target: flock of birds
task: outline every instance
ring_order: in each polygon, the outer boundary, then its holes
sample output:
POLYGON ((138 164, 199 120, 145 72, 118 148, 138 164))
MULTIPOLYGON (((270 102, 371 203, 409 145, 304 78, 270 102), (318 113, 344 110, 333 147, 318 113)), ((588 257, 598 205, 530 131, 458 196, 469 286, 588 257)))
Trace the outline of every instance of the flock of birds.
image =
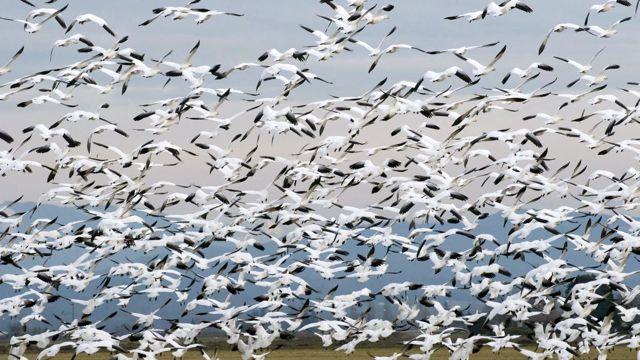
MULTIPOLYGON (((291 49, 259 49, 254 60, 234 65, 195 63, 200 44, 197 40, 183 60, 127 47, 128 40, 108 20, 93 14, 72 15, 73 5, 22 0, 25 18, 1 18, 4 26, 21 26, 26 33, 49 32, 60 36, 51 49, 79 53, 79 61, 8 79, 22 65, 23 46, 0 68, 0 100, 16 104, 24 119, 34 120, 21 132, 0 130, 0 173, 4 178, 38 178, 49 187, 30 204, 19 194, 0 207, 0 322, 18 321, 24 332, 11 334, 9 359, 23 359, 34 350, 40 360, 68 350, 76 355, 110 351, 115 359, 153 359, 167 352, 177 358, 196 351, 208 360, 216 356, 201 343, 215 329, 245 359, 265 359, 277 343, 313 332, 327 346, 350 354, 360 344, 379 341, 399 332, 412 335, 401 352, 377 359, 428 359, 435 351, 449 352, 452 359, 466 359, 481 348, 512 349, 531 359, 567 359, 596 350, 601 359, 618 347, 640 350, 637 268, 640 251, 640 221, 633 215, 639 204, 640 171, 632 163, 619 173, 597 167, 592 159, 615 155, 640 159, 640 140, 631 136, 640 116, 640 83, 629 81, 621 91, 608 86, 608 74, 621 68, 600 55, 607 49, 595 48, 591 60, 544 52, 561 32, 586 40, 615 37, 639 8, 627 0, 609 0, 588 8, 584 23, 560 23, 541 36, 536 62, 508 70, 501 66, 509 45, 499 42, 437 50, 402 43, 387 45, 398 29, 392 25, 377 44, 364 41, 364 34, 389 23, 395 7, 364 0, 322 0, 321 25, 300 25, 310 43, 291 49), (309 68, 348 55, 366 57, 372 83, 358 94, 300 101, 299 90, 332 88, 331 74, 314 74, 309 68), (108 101, 94 109, 74 102, 78 94, 127 98, 127 91, 153 78, 180 88, 183 95, 141 104, 139 111, 110 118, 108 101), (449 56, 451 67, 426 69, 412 81, 392 82, 379 74, 380 63, 400 50, 429 58, 449 56), (546 145, 553 139, 580 146, 586 159, 562 161, 562 147, 546 145), (49 204, 62 206, 79 217, 72 222, 37 215, 49 204), (254 89, 215 86, 242 73, 257 79, 254 89), (210 174, 180 183, 164 180, 165 174, 187 172, 205 167, 210 174), (525 104, 560 102, 555 113, 525 113, 525 104), (394 309, 392 320, 374 317, 370 307, 379 300, 394 309), (403 263, 421 267, 420 281, 392 281, 403 278, 403 263), (474 130, 487 119, 518 116, 496 129, 474 130), (613 25, 599 25, 599 13, 612 11, 623 15, 613 25), (67 113, 49 120, 29 112, 40 108, 67 113), (460 293, 471 297, 476 305, 455 304, 460 293), (559 72, 573 74, 570 84, 558 84, 559 72), (487 74, 499 73, 499 84, 489 84, 487 74), (499 227, 484 233, 482 225, 491 221, 499 227), (511 332, 515 327, 531 328, 524 336, 511 332), (482 50, 493 53, 489 59, 479 56, 482 50), (91 38, 75 31, 95 31, 91 38)), ((169 19, 203 25, 217 17, 248 17, 252 15, 213 10, 194 0, 185 5, 155 8, 138 25, 149 28, 169 19)), ((536 16, 535 5, 509 0, 440 21, 483 21, 502 16, 536 16)))

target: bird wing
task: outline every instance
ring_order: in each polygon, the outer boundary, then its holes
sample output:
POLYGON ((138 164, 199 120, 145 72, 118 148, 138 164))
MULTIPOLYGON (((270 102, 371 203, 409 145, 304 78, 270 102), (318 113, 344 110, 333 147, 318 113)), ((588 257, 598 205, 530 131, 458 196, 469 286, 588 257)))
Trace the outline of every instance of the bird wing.
POLYGON ((481 71, 486 67, 483 65, 475 60, 470 58, 466 58, 462 56, 458 55, 460 57, 470 64, 479 71, 481 71))
POLYGON ((375 52, 376 48, 375 50, 373 47, 366 43, 366 42, 354 39, 350 39, 349 41, 357 44, 361 46, 371 53, 375 52))
POLYGON ((68 4, 66 5, 60 9, 54 12, 50 15, 41 21, 39 24, 43 24, 49 20, 56 17, 62 12, 67 9, 68 5, 68 4))
POLYGON ((522 11, 529 13, 533 12, 533 9, 528 5, 521 1, 517 1, 514 7, 522 11))
POLYGON ((139 26, 146 26, 148 25, 162 15, 162 13, 158 13, 151 18, 147 20, 146 20, 138 25, 139 26))
POLYGON ((377 65, 383 54, 387 53, 385 52, 381 52, 381 53, 377 55, 375 59, 370 66, 368 70, 368 73, 370 73, 377 65))
POLYGON ((8 67, 21 55, 24 50, 24 46, 18 50, 6 64, 4 67, 8 67))
POLYGON ((577 68, 578 69, 582 69, 584 66, 581 64, 573 60, 560 57, 556 56, 553 57, 555 58, 562 61, 567 63, 577 68))
POLYGON ((506 51, 507 46, 505 44, 503 47, 494 58, 488 65, 488 67, 490 67, 496 64, 504 54, 506 51))
POLYGON ((591 65, 595 60, 605 49, 605 47, 604 47, 601 49, 593 55, 588 64, 591 65))
POLYGON ((631 20, 632 17, 626 17, 624 18, 619 20, 612 24, 611 27, 612 28, 624 22, 631 20))
POLYGON ((184 63, 189 64, 190 64, 192 57, 194 56, 198 49, 200 45, 200 41, 198 39, 198 41, 190 51, 185 59, 184 63))
POLYGON ((550 36, 553 32, 554 31, 553 29, 549 31, 544 38, 540 46, 539 47, 538 53, 540 56, 544 50, 545 49, 550 36))
POLYGON ((378 45, 378 48, 380 48, 386 39, 390 36, 396 31, 397 27, 395 25, 381 40, 378 45))
POLYGON ((10 21, 18 22, 26 25, 27 23, 28 25, 28 22, 23 20, 18 19, 14 19, 10 18, 0 17, 0 19, 10 21))
POLYGON ((481 45, 471 46, 467 48, 469 49, 474 49, 479 48, 492 47, 500 43, 499 41, 497 42, 495 42, 481 45))

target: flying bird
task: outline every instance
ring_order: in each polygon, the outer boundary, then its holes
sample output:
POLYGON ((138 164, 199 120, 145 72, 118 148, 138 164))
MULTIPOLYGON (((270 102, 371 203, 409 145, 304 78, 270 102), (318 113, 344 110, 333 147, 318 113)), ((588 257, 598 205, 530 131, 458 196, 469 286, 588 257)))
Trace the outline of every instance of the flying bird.
POLYGON ((99 26, 112 36, 117 37, 113 30, 109 27, 108 23, 102 18, 93 14, 87 13, 88 14, 83 14, 76 17, 67 27, 65 32, 68 33, 72 30, 75 24, 84 24, 88 22, 91 22, 99 26))

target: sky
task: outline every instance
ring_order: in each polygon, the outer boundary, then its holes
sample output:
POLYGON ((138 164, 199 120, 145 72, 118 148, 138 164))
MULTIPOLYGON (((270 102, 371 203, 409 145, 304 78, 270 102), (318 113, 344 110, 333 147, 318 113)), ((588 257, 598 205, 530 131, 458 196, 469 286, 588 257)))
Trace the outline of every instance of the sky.
MULTIPOLYGON (((499 63, 498 71, 481 80, 480 86, 495 85, 512 66, 526 67, 532 59, 552 65, 556 70, 551 74, 543 74, 536 87, 558 78, 558 82, 548 89, 555 92, 584 91, 583 85, 568 91, 565 85, 576 78, 575 70, 552 56, 569 57, 584 63, 601 48, 605 49, 594 65, 598 69, 614 63, 622 68, 609 73, 609 90, 632 103, 633 97, 619 92, 630 81, 640 81, 640 59, 637 55, 637 45, 640 38, 640 22, 638 18, 620 25, 620 33, 610 39, 595 39, 589 34, 568 32, 553 35, 543 56, 536 56, 539 44, 553 26, 561 22, 583 23, 588 8, 594 1, 572 0, 529 0, 536 17, 515 10, 507 16, 469 24, 465 20, 447 21, 443 17, 481 9, 487 3, 483 0, 390 0, 395 6, 390 19, 361 33, 357 38, 375 45, 394 25, 398 28, 387 43, 407 43, 428 51, 500 41, 500 45, 471 52, 469 56, 486 64, 504 44, 508 50, 499 63)), ((269 49, 303 48, 316 40, 298 25, 323 30, 327 24, 318 14, 331 15, 328 7, 316 1, 286 0, 271 1, 257 0, 219 1, 203 0, 200 6, 244 14, 243 17, 219 17, 198 26, 189 19, 178 21, 159 19, 146 28, 136 25, 152 16, 151 9, 163 5, 182 5, 177 1, 83 0, 72 1, 63 16, 68 23, 76 15, 92 12, 104 17, 119 37, 128 36, 127 46, 145 53, 146 59, 158 58, 170 51, 169 59, 180 62, 197 41, 201 41, 200 49, 193 59, 194 64, 222 65, 223 70, 241 62, 255 62, 260 54, 269 49)), ((295 92, 290 101, 296 103, 325 99, 330 95, 343 96, 361 94, 384 78, 390 83, 402 80, 417 81, 428 70, 441 71, 454 64, 470 71, 469 67, 451 54, 427 55, 413 51, 401 51, 385 57, 371 74, 366 73, 371 61, 362 48, 354 44, 349 46, 353 51, 343 53, 328 62, 306 62, 305 67, 333 84, 314 83, 295 92)), ((87 55, 75 52, 75 47, 56 49, 50 61, 51 43, 66 36, 55 22, 47 23, 44 30, 32 35, 23 32, 20 24, 5 21, 0 23, 1 38, 0 59, 9 58, 20 46, 25 46, 24 54, 13 66, 13 72, 0 78, 0 83, 47 68, 52 68, 87 59, 87 55)), ((163 79, 133 79, 126 96, 120 96, 118 89, 107 95, 99 95, 90 89, 78 89, 69 103, 79 104, 77 109, 96 111, 101 104, 110 103, 110 108, 100 110, 101 116, 119 124, 131 124, 131 118, 147 109, 140 104, 185 94, 189 87, 178 79, 162 88, 163 79)), ((588 161, 592 169, 603 168, 616 172, 638 165, 630 154, 596 155, 597 150, 586 151, 583 145, 560 136, 549 135, 544 142, 554 149, 554 164, 580 160, 588 161)), ((28 94, 21 94, 7 101, 0 101, 0 129, 19 135, 22 129, 37 123, 51 124, 70 110, 52 105, 32 106, 25 111, 16 107, 17 102, 27 99, 28 94)), ((501 110, 482 116, 460 136, 496 129, 545 126, 540 120, 521 121, 522 115, 540 112, 555 113, 561 102, 556 99, 544 98, 529 102, 516 114, 501 110)), ((25 194, 24 200, 37 201, 41 193, 56 185, 45 183, 46 171, 37 168, 34 174, 11 174, 0 179, 0 201, 8 201, 25 194)), ((206 129, 208 125, 183 119, 181 123, 167 135, 154 136, 128 129, 134 138, 127 139, 105 136, 97 139, 129 150, 149 139, 165 139, 185 144, 199 129, 206 129)), ((180 172, 171 168, 156 171, 157 178, 179 183, 220 184, 222 180, 208 176, 208 168, 186 156, 180 172)), ((362 137, 372 146, 389 143, 390 131, 403 124, 417 125, 428 120, 416 114, 407 114, 363 132, 362 137)), ((270 155, 290 155, 309 145, 306 138, 284 142, 261 138, 261 151, 270 155)), ((231 79, 205 83, 211 87, 232 87, 254 92, 258 70, 235 74, 231 79)), ((72 32, 81 32, 103 47, 111 47, 115 40, 95 25, 76 25, 72 32)), ((23 18, 30 9, 19 0, 3 0, 1 16, 23 18)), ((619 7, 609 13, 593 15, 590 22, 605 27, 633 11, 619 7)), ((343 194, 353 206, 370 205, 380 198, 351 189, 343 194)), ((223 107, 223 116, 229 116, 253 105, 237 97, 223 107)), ((424 278, 417 264, 410 264, 398 279, 407 279, 410 273, 418 282, 424 278)), ((592 106, 571 106, 565 114, 577 117, 585 109, 590 112, 611 105, 592 106)), ((74 134, 85 134, 97 124, 79 123, 63 125, 74 129, 74 134)), ((640 134, 637 126, 620 129, 617 138, 638 138, 640 134)), ((264 84, 259 97, 274 96, 279 89, 275 84, 264 84)), ((255 116, 254 112, 232 127, 234 133, 243 131, 255 116)), ((256 143, 233 144, 233 152, 244 153, 256 143)), ((477 182, 470 187, 478 194, 491 190, 490 185, 482 186, 477 182)), ((449 128, 443 125, 443 130, 428 135, 441 140, 448 135, 449 128)), ((245 186, 255 189, 265 186, 261 179, 251 179, 245 186)), ((94 157, 110 157, 114 154, 94 148, 94 157)), ((435 91, 445 90, 448 84, 426 84, 435 91)), ((499 232, 496 221, 491 221, 485 232, 499 232)), ((335 126, 329 129, 328 134, 342 134, 346 129, 335 126)), ((551 197, 553 207, 572 200, 551 197)), ((18 154, 41 143, 32 139, 18 154)), ((588 130, 592 123, 574 125, 588 130)), ((470 96, 476 89, 463 92, 460 96, 470 96)), ((227 134, 219 142, 229 142, 231 136, 227 134)), ((62 211, 54 208, 47 217, 62 211)), ((66 177, 59 175, 57 182, 64 182, 66 177)), ((366 155, 352 155, 353 161, 366 155)), ((59 1, 52 5, 60 7, 65 3, 59 1)), ((470 166, 482 164, 478 158, 470 166)), ((442 273, 443 282, 451 275, 442 273)), ((10 90, 2 86, 0 93, 10 90)))

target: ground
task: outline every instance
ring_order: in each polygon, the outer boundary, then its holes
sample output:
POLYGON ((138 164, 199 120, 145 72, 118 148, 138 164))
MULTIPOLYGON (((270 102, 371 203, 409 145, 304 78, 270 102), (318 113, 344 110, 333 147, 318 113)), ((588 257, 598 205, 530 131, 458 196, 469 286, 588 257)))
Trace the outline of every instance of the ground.
MULTIPOLYGON (((297 360, 324 359, 339 360, 343 359, 350 360, 360 360, 371 359, 373 355, 387 356, 397 352, 401 351, 401 348, 385 347, 363 348, 349 355, 336 351, 314 348, 295 347, 290 349, 281 348, 269 355, 268 360, 288 360, 293 359, 297 360)), ((505 350, 498 353, 494 353, 486 347, 472 357, 473 360, 525 359, 514 350, 505 350)), ((636 352, 624 348, 620 348, 610 353, 608 359, 613 360, 636 359, 636 352)), ((84 354, 75 358, 78 360, 105 360, 110 359, 110 353, 99 353, 89 356, 84 354)), ((223 351, 218 351, 218 355, 221 360, 231 360, 240 359, 239 353, 225 350, 223 351)), ((443 360, 448 359, 448 352, 441 350, 436 352, 432 358, 434 360, 443 360)), ((72 358, 72 353, 67 352, 59 354, 52 360, 67 360, 72 358)), ((203 359, 197 351, 196 351, 185 356, 184 360, 190 360, 203 359)), ((594 351, 591 355, 582 357, 581 359, 596 359, 597 355, 594 351)), ((27 358, 31 360, 36 358, 37 352, 27 353, 27 358)), ((158 357, 159 360, 164 359, 172 359, 171 355, 168 354, 158 357)), ((211 349, 208 353, 213 354, 214 349, 211 349)))

